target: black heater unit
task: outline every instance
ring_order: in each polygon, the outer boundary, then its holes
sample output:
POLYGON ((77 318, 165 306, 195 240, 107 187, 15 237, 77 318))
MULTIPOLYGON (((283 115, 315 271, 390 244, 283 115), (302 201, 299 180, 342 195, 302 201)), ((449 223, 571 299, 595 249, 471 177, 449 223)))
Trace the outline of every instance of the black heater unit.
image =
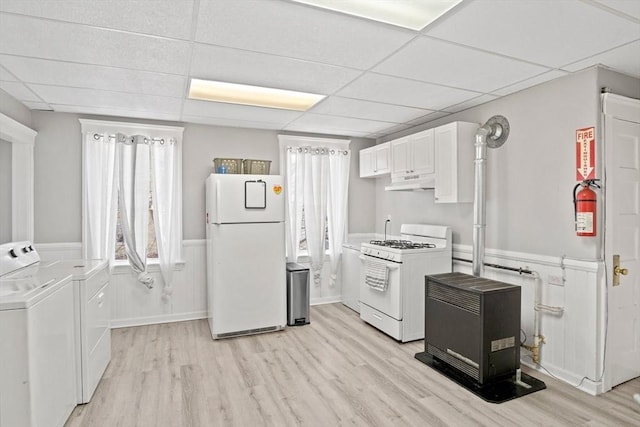
POLYGON ((520 341, 521 287, 461 273, 446 273, 426 277, 425 308, 425 352, 416 354, 416 358, 433 367, 487 400, 497 402, 506 400, 544 388, 545 384, 527 375, 525 377, 543 385, 531 391, 530 385, 523 383, 525 375, 520 380, 520 341), (519 386, 524 392, 516 391, 519 386))

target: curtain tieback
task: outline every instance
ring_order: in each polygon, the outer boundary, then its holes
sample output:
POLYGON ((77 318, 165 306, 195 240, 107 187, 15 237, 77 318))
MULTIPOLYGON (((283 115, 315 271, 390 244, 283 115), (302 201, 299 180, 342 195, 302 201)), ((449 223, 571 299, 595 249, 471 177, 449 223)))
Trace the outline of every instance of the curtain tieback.
POLYGON ((143 272, 138 274, 137 280, 144 285, 149 289, 153 289, 155 281, 154 278, 147 273, 143 272))

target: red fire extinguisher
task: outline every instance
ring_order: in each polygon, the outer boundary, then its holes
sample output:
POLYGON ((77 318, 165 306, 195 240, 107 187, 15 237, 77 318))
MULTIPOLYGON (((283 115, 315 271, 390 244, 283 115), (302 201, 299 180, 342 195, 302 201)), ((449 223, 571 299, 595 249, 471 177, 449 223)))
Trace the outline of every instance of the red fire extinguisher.
POLYGON ((602 188, 595 182, 599 179, 589 179, 581 182, 576 185, 573 190, 573 197, 575 220, 575 227, 577 236, 589 237, 596 236, 596 227, 597 219, 596 215, 597 209, 597 193, 591 188, 602 188), (583 188, 576 193, 579 187, 583 188))

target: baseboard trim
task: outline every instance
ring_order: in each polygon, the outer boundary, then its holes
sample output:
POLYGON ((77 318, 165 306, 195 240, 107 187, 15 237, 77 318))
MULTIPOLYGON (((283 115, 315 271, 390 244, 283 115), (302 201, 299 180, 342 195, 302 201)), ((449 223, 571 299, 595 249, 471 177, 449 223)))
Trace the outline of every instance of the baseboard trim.
POLYGON ((198 311, 200 312, 182 313, 135 318, 111 320, 111 328, 114 329, 129 327, 151 325, 156 324, 177 322, 203 319, 207 318, 207 311, 198 311))
POLYGON ((340 302, 342 300, 340 295, 336 295, 338 296, 330 296, 326 297, 314 298, 310 300, 310 305, 318 305, 335 303, 340 302))

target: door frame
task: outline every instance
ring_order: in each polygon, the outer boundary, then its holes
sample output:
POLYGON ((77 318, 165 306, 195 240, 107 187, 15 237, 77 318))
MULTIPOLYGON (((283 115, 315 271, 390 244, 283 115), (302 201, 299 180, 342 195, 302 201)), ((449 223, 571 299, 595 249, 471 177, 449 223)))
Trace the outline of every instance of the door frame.
POLYGON ((612 284, 612 268, 613 241, 611 233, 606 233, 613 228, 613 219, 605 213, 613 211, 613 200, 607 196, 607 176, 606 171, 612 169, 611 160, 606 154, 609 150, 607 145, 612 142, 612 124, 614 120, 622 120, 631 122, 640 123, 640 100, 610 93, 601 94, 602 118, 603 157, 605 170, 603 186, 604 192, 604 234, 603 232, 604 246, 602 256, 605 266, 603 282, 605 290, 603 307, 605 311, 601 317, 603 326, 604 336, 600 337, 603 343, 604 355, 601 388, 601 393, 612 389, 610 374, 611 356, 607 335, 618 325, 611 324, 609 316, 612 307, 609 295, 612 284))

